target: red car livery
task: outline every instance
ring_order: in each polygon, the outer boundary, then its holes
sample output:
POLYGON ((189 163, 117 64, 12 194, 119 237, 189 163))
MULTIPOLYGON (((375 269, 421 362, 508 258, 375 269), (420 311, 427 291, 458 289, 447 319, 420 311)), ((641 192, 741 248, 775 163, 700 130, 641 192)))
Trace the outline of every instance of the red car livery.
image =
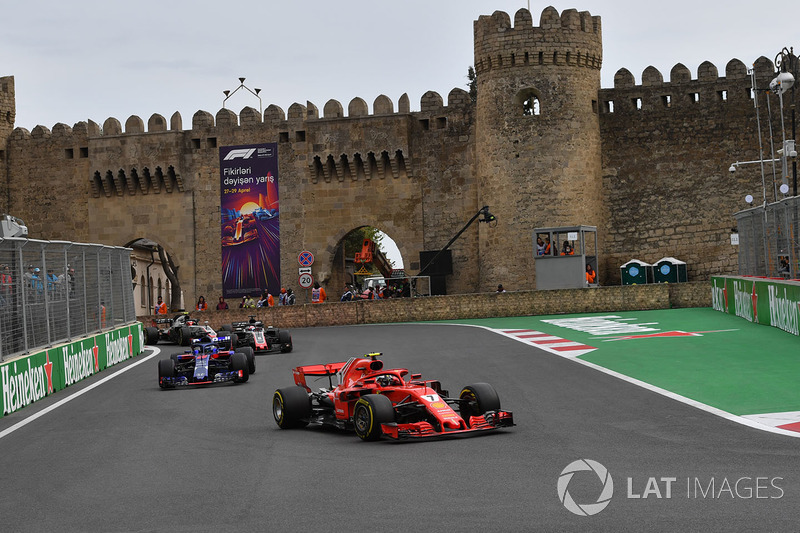
POLYGON ((281 429, 304 427, 310 424, 331 426, 354 431, 362 440, 376 440, 384 436, 394 439, 449 437, 464 436, 514 426, 512 412, 501 410, 499 397, 494 388, 485 382, 464 386, 458 397, 451 397, 438 380, 422 380, 420 374, 410 374, 407 369, 384 369, 378 353, 372 353, 343 362, 300 366, 293 370, 295 386, 279 389, 273 395, 273 416, 281 429), (321 388, 315 392, 306 383, 307 377, 328 378, 329 388, 321 388))

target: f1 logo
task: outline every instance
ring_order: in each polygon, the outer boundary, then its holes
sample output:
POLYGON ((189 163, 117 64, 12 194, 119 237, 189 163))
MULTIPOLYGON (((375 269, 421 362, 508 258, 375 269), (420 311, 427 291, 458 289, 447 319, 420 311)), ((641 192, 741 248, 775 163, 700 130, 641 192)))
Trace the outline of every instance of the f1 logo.
POLYGON ((255 153, 256 149, 254 148, 250 148, 248 149, 239 149, 231 150, 224 158, 224 160, 231 160, 239 158, 243 159, 247 159, 251 157, 255 153))

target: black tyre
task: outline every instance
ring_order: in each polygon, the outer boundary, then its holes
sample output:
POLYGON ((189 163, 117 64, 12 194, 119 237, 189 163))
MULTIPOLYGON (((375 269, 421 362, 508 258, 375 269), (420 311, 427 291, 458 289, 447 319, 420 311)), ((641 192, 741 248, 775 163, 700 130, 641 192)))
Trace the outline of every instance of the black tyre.
POLYGON ((250 374, 254 374, 256 372, 255 357, 254 352, 252 348, 248 346, 244 346, 242 347, 238 347, 237 350, 239 352, 245 354, 248 364, 248 369, 250 374))
POLYGON ((302 387, 298 386, 294 386, 276 390, 273 397, 273 415, 276 423, 282 429, 287 429, 305 427, 312 412, 311 401, 307 391, 302 387))
POLYGON ((176 376, 175 364, 172 359, 163 359, 159 361, 158 371, 159 373, 159 385, 162 389, 171 388, 175 386, 164 382, 162 378, 172 378, 176 376))
POLYGON ((192 336, 191 328, 187 327, 181 327, 179 331, 179 343, 183 346, 188 346, 191 344, 192 336))
POLYGON ((470 417, 481 415, 489 411, 499 411, 501 406, 499 397, 494 387, 487 383, 476 383, 464 387, 459 396, 460 399, 459 408, 461 416, 468 425, 470 417))
POLYGON ((291 352, 293 348, 292 339, 290 333, 287 331, 282 330, 278 332, 278 339, 281 346, 281 352, 286 353, 291 352))
POLYGON ((150 326, 145 328, 145 344, 150 345, 157 345, 159 338, 159 328, 150 326))
POLYGON ((232 332, 229 334, 230 338, 230 342, 229 347, 232 351, 233 350, 237 349, 239 342, 239 338, 237 334, 232 332))
POLYGON ((240 352, 235 352, 231 357, 231 371, 241 372, 240 376, 236 377, 233 381, 236 383, 243 383, 249 381, 249 369, 246 355, 240 352))
POLYGON ((393 405, 390 399, 384 395, 374 394, 368 394, 361 397, 356 403, 353 412, 353 421, 356 433, 362 440, 371 441, 379 439, 382 435, 382 431, 381 424, 395 422, 395 413, 393 405))
POLYGON ((218 331, 223 332, 221 331, 230 332, 232 331, 232 325, 228 324, 224 324, 220 326, 218 331))

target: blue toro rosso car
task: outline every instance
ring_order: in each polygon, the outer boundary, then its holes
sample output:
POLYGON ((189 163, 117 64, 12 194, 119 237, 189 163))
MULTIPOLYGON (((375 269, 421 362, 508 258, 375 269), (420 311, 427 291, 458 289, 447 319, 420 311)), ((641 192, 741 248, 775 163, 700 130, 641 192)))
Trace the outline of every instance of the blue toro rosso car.
POLYGON ((251 347, 238 347, 234 350, 231 344, 231 338, 226 336, 219 336, 215 338, 205 337, 193 341, 191 349, 181 354, 174 354, 168 359, 160 359, 158 368, 159 380, 159 385, 162 389, 173 388, 178 386, 211 384, 231 381, 235 383, 243 383, 248 381, 250 374, 255 373, 255 358, 251 347))

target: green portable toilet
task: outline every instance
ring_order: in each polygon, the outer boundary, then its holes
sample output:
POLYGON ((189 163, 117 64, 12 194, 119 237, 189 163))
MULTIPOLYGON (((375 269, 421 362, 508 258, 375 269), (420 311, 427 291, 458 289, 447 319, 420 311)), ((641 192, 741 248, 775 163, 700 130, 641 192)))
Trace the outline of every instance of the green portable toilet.
POLYGON ((621 269, 621 275, 622 285, 631 285, 651 283, 653 282, 653 269, 652 265, 636 259, 632 259, 620 267, 621 269))
POLYGON ((653 282, 658 283, 674 283, 687 281, 687 274, 686 263, 672 257, 664 257, 653 265, 653 282))

